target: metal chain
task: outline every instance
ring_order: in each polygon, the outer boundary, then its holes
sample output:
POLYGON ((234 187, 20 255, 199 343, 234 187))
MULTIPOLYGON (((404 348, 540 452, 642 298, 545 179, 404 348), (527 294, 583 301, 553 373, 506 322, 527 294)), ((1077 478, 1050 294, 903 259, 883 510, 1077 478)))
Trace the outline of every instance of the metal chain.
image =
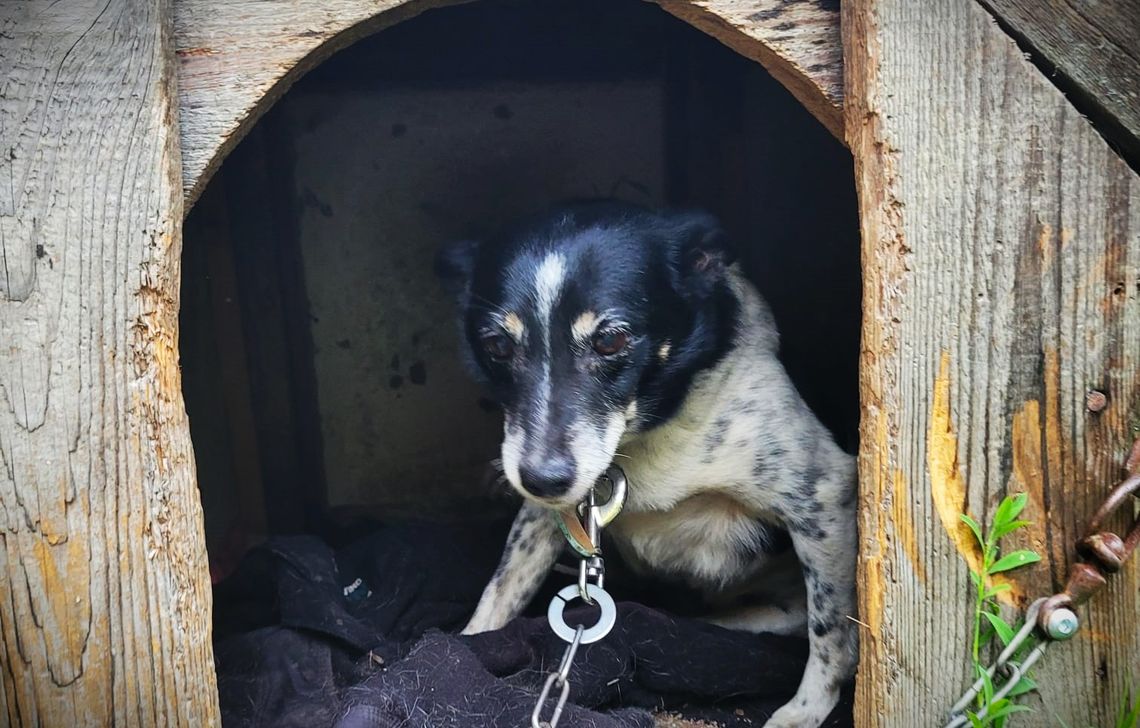
MULTIPOLYGON (((1136 439, 1125 465, 1128 476, 1115 486, 1091 520, 1084 536, 1076 545, 1078 560, 1071 565, 1067 584, 1062 592, 1034 601, 1027 611, 1024 625, 986 671, 990 681, 1000 670, 1006 680, 994 691, 993 700, 1004 698, 1040 658, 1051 643, 1071 639, 1079 629, 1080 622, 1075 610, 1106 585, 1108 576, 1119 571, 1140 543, 1140 518, 1136 518, 1124 537, 1103 529, 1107 519, 1140 492, 1140 439, 1136 439), (1012 659, 1032 634, 1040 640, 1020 663, 1012 659)), ((952 708, 946 728, 959 728, 970 723, 964 711, 983 688, 986 678, 980 676, 952 708)), ((987 711, 985 706, 976 713, 977 718, 984 719, 987 711)))
POLYGON ((577 625, 575 633, 575 637, 566 649, 560 663, 559 669, 550 673, 547 678, 531 715, 532 728, 554 728, 558 723, 569 696, 570 683, 568 677, 569 672, 573 659, 580 644, 584 629, 583 625, 577 625), (552 688, 557 683, 561 689, 549 722, 545 722, 541 720, 542 709, 549 697, 552 688))
POLYGON ((604 588, 605 569, 600 547, 600 531, 615 518, 625 503, 626 481, 623 471, 612 465, 604 477, 611 483, 611 493, 606 503, 598 505, 593 487, 578 510, 583 523, 581 529, 566 527, 573 524, 560 523, 563 531, 580 558, 578 581, 562 589, 552 600, 548 608, 548 620, 554 633, 568 643, 557 670, 549 673, 531 716, 531 728, 556 728, 569 697, 570 686, 569 672, 579 646, 600 640, 610 632, 616 622, 616 604, 604 588), (581 624, 571 627, 567 623, 563 614, 568 603, 579 598, 585 602, 599 607, 600 615, 596 623, 588 628, 581 624), (542 721, 543 710, 555 687, 559 690, 549 721, 542 721), (585 535, 586 543, 577 542, 585 535))
MULTIPOLYGON (((993 701, 1002 699, 1011 691, 1028 671, 1040 658, 1050 643, 1049 639, 1040 641, 1020 663, 1013 662, 1012 658, 1035 630, 1037 617, 1046 599, 1041 597, 1032 604, 1027 612, 1024 625, 1014 636, 986 672, 991 681, 999 669, 1005 676, 1005 682, 994 692, 993 701)), ((958 728, 969 724, 969 719, 965 714, 965 710, 982 689, 987 678, 979 677, 950 710, 951 718, 945 728, 958 728)), ((983 707, 975 714, 978 719, 984 719, 988 711, 988 707, 983 707)), ((1075 626, 1070 636, 1076 632, 1075 626)))

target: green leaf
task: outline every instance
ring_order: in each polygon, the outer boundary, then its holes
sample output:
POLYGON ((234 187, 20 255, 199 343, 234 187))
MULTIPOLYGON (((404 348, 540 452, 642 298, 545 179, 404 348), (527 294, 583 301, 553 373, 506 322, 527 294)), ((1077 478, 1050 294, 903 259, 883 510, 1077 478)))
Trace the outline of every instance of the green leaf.
POLYGON ((980 575, 972 570, 970 570, 969 575, 971 580, 976 587, 980 587, 982 581, 980 575))
POLYGON ((985 724, 973 713, 967 711, 966 715, 970 722, 972 728, 985 728, 985 724))
MULTIPOLYGON (((1028 639, 1020 644, 1011 657, 1011 661, 1020 663, 1039 643, 1036 639, 1028 639)), ((1024 623, 1020 621, 1014 626, 1015 632, 1019 632, 1024 623)))
POLYGON ((1027 503, 1027 494, 1020 493, 1015 495, 1006 497, 1001 501, 994 515, 992 523, 992 527, 996 527, 1007 524, 1017 518, 1027 503))
POLYGON ((1007 646, 1013 638, 1015 633, 1012 627, 999 616, 984 611, 983 614, 993 627, 1003 646, 1007 646))
POLYGON ((1032 710, 1026 706, 1009 703, 990 713, 989 711, 986 717, 991 718, 995 721, 1003 719, 1012 714, 1022 712, 1029 712, 1032 710))
POLYGON ((975 537, 979 546, 984 547, 984 539, 982 535, 982 531, 980 526, 973 518, 966 514, 959 514, 959 519, 968 526, 975 537))
POLYGON ((1004 556, 987 569, 989 574, 994 574, 1029 565, 1040 561, 1041 557, 1033 551, 1023 549, 1011 553, 1004 556))
POLYGON ((997 728, 1001 728, 1005 721, 1001 711, 1011 702, 1007 699, 1003 698, 994 701, 986 706, 986 714, 983 720, 986 724, 997 728))
POLYGON ((998 594, 1010 591, 1011 585, 1007 583, 1002 583, 991 586, 987 588, 983 596, 983 599, 990 599, 998 594))
POLYGON ((1021 520, 1016 520, 1003 524, 994 526, 991 530, 991 537, 996 541, 1011 532, 1024 527, 1030 525, 1031 521, 1021 520))
POLYGON ((995 690, 991 677, 986 670, 982 670, 980 676, 983 682, 982 689, 982 695, 984 699, 984 704, 988 705, 992 703, 995 690))
POLYGON ((1022 677, 1014 687, 1010 691, 1007 695, 1007 697, 1012 698, 1017 697, 1036 690, 1038 686, 1030 677, 1022 677))
POLYGON ((1123 693, 1121 703, 1115 723, 1116 728, 1137 728, 1140 724, 1140 695, 1133 696, 1135 689, 1130 686, 1123 693))

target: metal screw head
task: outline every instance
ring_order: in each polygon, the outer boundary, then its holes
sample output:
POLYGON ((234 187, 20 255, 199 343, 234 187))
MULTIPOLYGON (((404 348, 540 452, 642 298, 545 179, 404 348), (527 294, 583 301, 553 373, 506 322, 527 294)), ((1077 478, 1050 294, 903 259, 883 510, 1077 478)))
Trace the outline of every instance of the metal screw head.
POLYGON ((1050 638, 1057 640, 1066 640, 1072 637, 1077 631, 1079 627, 1079 621, 1077 615, 1072 611, 1066 608, 1057 608, 1049 617, 1046 627, 1046 631, 1050 638))
POLYGON ((1106 393, 1097 390, 1091 390, 1086 393, 1086 406, 1089 411, 1095 413, 1104 410, 1108 402, 1106 393))

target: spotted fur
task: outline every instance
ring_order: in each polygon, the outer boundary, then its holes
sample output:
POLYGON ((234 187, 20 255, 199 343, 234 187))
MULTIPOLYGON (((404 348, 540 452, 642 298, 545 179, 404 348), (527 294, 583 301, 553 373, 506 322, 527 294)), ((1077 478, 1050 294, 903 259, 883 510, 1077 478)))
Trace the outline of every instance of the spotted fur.
POLYGON ((576 504, 615 457, 630 481, 627 507, 607 532, 632 566, 688 583, 727 607, 709 615, 710 620, 733 629, 807 634, 811 653, 797 695, 768 720, 769 728, 820 726, 836 703, 841 685, 854 671, 855 476, 854 459, 842 451, 800 397, 777 358, 778 335, 767 305, 735 266, 715 220, 701 213, 658 213, 610 203, 564 208, 485 244, 463 243, 442 256, 440 269, 460 302, 467 355, 473 371, 501 401, 506 415, 502 455, 506 480, 525 498, 498 569, 465 631, 470 633, 499 628, 521 611, 558 555, 561 537, 545 510, 576 504), (492 358, 486 337, 495 335, 495 325, 518 341, 507 357, 492 358), (792 554, 798 559, 800 578, 783 588, 792 554), (614 354, 612 342, 629 342, 614 354), (513 316, 509 331, 500 323, 513 316))

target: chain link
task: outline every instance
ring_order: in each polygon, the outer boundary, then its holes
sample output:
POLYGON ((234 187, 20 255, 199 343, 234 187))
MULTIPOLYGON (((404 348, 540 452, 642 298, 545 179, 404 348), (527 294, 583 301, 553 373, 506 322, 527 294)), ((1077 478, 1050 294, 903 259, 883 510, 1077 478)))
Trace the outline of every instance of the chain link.
POLYGON ((554 632, 568 644, 557 670, 549 673, 531 716, 531 728, 556 728, 569 697, 570 685, 569 672, 579 646, 605 638, 616 622, 616 605, 604 588, 605 568, 600 549, 601 529, 615 518, 624 504, 626 485, 624 472, 612 465, 604 477, 611 483, 610 496, 606 503, 598 505, 593 487, 578 509, 588 544, 575 543, 573 532, 578 526, 569 529, 564 521, 561 528, 580 559, 577 584, 568 585, 554 597, 548 609, 548 619, 554 632), (580 624, 572 628, 565 622, 564 612, 567 604, 577 598, 600 608, 599 620, 589 629, 580 624), (542 721, 542 712, 556 687, 559 691, 549 721, 542 721))
POLYGON ((573 641, 569 643, 564 653, 558 670, 550 673, 547 678, 531 716, 532 728, 555 728, 560 718, 568 699, 570 686, 570 682, 568 678, 570 668, 580 643, 585 628, 578 624, 573 641), (560 687, 560 692, 549 722, 542 721, 541 716, 543 707, 549 698, 551 690, 556 685, 560 687))

